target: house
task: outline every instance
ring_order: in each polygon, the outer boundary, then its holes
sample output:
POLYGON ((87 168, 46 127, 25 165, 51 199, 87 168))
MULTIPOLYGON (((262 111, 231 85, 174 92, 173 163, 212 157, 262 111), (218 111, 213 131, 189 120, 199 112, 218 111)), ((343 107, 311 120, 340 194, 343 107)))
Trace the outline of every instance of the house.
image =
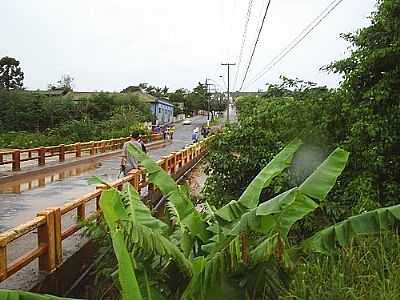
POLYGON ((167 124, 173 122, 174 112, 174 105, 169 102, 166 98, 154 98, 153 100, 149 101, 150 105, 150 109, 154 117, 156 124, 167 124))

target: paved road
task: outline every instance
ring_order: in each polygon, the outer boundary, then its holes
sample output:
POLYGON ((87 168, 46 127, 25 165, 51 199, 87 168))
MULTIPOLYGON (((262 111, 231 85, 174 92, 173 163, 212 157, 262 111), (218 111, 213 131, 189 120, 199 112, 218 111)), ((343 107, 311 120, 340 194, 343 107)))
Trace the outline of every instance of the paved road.
MULTIPOLYGON (((66 202, 83 195, 94 190, 93 186, 88 186, 87 179, 92 176, 98 176, 109 181, 115 180, 119 172, 120 156, 113 156, 107 158, 101 159, 97 162, 83 165, 48 174, 39 178, 33 178, 28 182, 21 182, 15 185, 0 188, 0 232, 27 221, 36 215, 36 213, 48 207, 61 205, 66 202)), ((178 150, 191 143, 191 132, 195 127, 199 127, 206 122, 206 117, 200 116, 192 118, 192 125, 177 124, 174 136, 173 143, 163 148, 150 151, 150 156, 155 159, 159 159, 160 156, 169 154, 170 152, 178 150)))

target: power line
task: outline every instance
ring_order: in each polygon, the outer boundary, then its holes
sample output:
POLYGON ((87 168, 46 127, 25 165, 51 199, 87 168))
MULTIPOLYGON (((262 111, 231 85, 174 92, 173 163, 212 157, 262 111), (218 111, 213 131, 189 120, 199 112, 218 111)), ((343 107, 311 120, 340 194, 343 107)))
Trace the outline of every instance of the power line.
POLYGON ((246 17, 243 34, 242 35, 242 39, 239 56, 238 59, 238 64, 236 70, 234 82, 234 85, 232 86, 236 87, 239 71, 242 59, 244 48, 245 43, 247 39, 247 34, 249 22, 251 18, 251 14, 253 2, 253 0, 249 0, 247 12, 246 17))
POLYGON ((281 50, 279 54, 274 57, 263 69, 263 71, 259 72, 250 83, 248 86, 252 85, 261 78, 280 62, 284 58, 296 47, 325 19, 343 0, 334 0, 310 23, 283 49, 281 50))
POLYGON ((271 0, 269 0, 266 8, 265 11, 262 21, 256 40, 254 44, 253 50, 248 63, 244 77, 240 87, 239 91, 241 90, 245 81, 250 67, 252 62, 257 45, 263 28, 268 11, 271 3, 271 0))

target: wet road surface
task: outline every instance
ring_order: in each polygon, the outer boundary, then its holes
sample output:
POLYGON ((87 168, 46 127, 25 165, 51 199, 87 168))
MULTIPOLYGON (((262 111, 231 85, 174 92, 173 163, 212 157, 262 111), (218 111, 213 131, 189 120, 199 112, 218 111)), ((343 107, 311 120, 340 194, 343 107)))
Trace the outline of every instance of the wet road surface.
MULTIPOLYGON (((94 187, 87 184, 87 179, 92 176, 98 176, 108 181, 112 181, 116 179, 119 173, 120 155, 117 155, 109 157, 103 158, 95 162, 79 165, 59 171, 32 177, 28 180, 24 180, 10 184, 0 185, 0 232, 4 231, 17 225, 27 221, 34 217, 36 213, 48 207, 61 205, 87 193, 93 191, 94 187)), ((207 121, 206 117, 200 116, 192 118, 192 125, 177 124, 172 144, 159 149, 151 150, 149 154, 154 159, 158 159, 163 155, 167 155, 171 152, 180 150, 185 146, 191 143, 191 134, 194 128, 199 127, 207 121)))

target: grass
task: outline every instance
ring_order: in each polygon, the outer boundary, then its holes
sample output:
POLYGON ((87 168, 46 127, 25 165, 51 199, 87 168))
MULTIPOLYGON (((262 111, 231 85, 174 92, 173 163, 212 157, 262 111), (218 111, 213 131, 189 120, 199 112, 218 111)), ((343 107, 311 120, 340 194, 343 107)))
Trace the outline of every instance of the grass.
POLYGON ((351 247, 342 249, 332 256, 313 255, 305 259, 298 266, 295 273, 287 294, 279 299, 285 300, 300 299, 322 299, 326 300, 335 299, 400 299, 400 237, 396 234, 388 233, 379 237, 369 238, 362 238, 355 241, 351 247))

